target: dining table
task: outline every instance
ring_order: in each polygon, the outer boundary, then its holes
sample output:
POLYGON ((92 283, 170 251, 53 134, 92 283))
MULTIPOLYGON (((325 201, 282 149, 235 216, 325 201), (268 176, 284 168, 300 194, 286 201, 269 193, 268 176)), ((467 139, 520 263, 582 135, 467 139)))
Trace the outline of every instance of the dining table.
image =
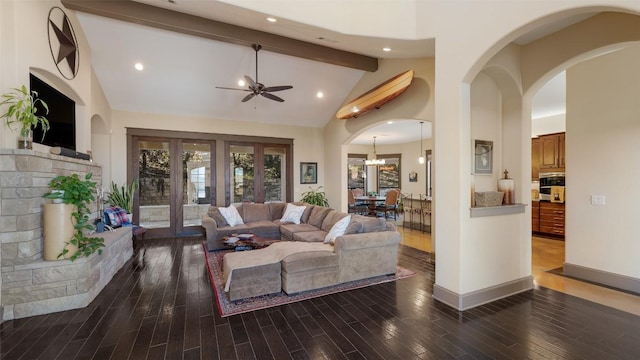
POLYGON ((366 204, 368 209, 368 211, 367 215, 370 216, 377 216, 376 211, 376 206, 380 203, 384 203, 386 199, 386 197, 382 196, 358 196, 360 197, 355 197, 356 202, 360 202, 366 204))

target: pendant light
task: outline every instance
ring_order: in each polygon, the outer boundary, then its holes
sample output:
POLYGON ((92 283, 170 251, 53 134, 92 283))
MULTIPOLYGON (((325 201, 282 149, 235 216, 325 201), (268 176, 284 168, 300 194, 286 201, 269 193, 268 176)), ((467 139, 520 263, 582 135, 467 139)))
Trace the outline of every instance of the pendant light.
POLYGON ((423 142, 422 137, 423 123, 425 122, 421 121, 420 122, 420 155, 418 159, 419 164, 423 164, 425 163, 425 159, 423 151, 423 142))
POLYGON ((385 159, 377 159, 377 157, 375 143, 376 136, 373 136, 373 159, 369 159, 365 160, 365 165, 370 166, 376 166, 385 164, 385 159))

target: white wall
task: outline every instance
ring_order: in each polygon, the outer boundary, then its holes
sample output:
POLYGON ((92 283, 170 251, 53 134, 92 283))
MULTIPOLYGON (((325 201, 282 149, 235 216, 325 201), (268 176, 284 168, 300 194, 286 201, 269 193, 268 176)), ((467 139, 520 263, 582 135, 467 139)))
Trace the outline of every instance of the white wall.
POLYGON ((567 165, 566 241, 565 259, 567 263, 633 277, 640 278, 640 267, 637 262, 640 251, 640 187, 637 182, 640 177, 640 73, 637 68, 640 61, 640 45, 586 61, 567 70, 567 117, 566 150, 567 165), (591 195, 606 195, 606 206, 591 205, 591 195))
POLYGON ((566 131, 566 119, 565 121, 566 114, 556 115, 547 117, 532 119, 532 129, 531 136, 534 137, 545 134, 557 133, 566 131))

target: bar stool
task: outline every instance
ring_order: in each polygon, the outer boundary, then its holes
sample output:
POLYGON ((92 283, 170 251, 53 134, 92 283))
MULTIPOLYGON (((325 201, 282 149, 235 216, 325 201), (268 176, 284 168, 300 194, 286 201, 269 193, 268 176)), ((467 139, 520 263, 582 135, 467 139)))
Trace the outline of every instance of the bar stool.
POLYGON ((414 205, 412 200, 412 196, 410 193, 406 193, 401 195, 402 202, 403 206, 403 222, 402 224, 403 228, 406 228, 406 223, 407 217, 409 217, 409 221, 410 227, 412 226, 414 210, 414 205))

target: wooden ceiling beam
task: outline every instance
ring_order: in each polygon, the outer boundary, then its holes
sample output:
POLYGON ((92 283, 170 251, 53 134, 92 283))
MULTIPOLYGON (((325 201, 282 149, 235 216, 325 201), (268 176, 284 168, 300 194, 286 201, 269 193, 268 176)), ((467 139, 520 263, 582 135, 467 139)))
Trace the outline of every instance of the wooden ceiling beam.
POLYGON ((362 55, 256 30, 182 13, 128 0, 124 1, 76 0, 62 0, 62 4, 68 9, 157 28, 234 44, 246 46, 253 44, 261 44, 264 50, 307 59, 371 72, 375 72, 378 68, 378 58, 362 55))

